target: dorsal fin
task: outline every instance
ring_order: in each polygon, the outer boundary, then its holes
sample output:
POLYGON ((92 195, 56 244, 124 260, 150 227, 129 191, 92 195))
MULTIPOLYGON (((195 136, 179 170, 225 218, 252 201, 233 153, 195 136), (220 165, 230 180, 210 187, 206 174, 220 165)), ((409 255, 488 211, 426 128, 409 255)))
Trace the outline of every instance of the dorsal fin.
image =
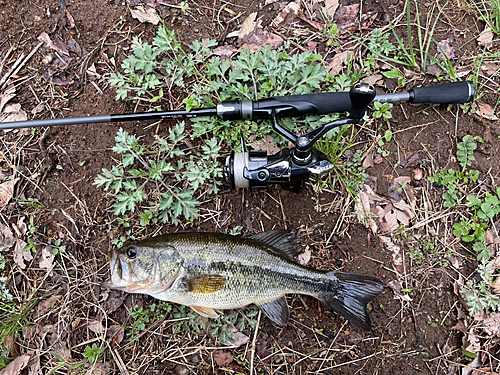
POLYGON ((291 260, 299 254, 300 249, 296 240, 294 233, 286 232, 279 230, 272 230, 252 235, 252 236, 248 238, 262 242, 268 246, 268 250, 279 256, 283 256, 286 258, 291 260))

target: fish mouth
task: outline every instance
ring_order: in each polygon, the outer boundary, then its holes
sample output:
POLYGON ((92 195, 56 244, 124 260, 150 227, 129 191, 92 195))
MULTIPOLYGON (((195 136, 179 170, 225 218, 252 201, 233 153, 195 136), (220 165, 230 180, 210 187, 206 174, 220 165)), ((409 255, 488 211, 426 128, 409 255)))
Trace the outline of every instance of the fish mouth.
POLYGON ((127 263, 119 259, 118 254, 114 251, 109 253, 110 271, 111 276, 110 280, 102 282, 101 285, 102 288, 111 289, 123 290, 131 285, 136 283, 131 282, 131 277, 128 265, 127 263))

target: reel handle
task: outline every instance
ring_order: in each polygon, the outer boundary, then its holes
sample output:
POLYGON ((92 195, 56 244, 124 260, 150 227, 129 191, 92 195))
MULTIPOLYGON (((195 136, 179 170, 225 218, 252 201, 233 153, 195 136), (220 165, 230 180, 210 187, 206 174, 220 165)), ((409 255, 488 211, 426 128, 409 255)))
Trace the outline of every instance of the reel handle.
POLYGON ((469 81, 462 81, 458 82, 452 82, 431 86, 414 88, 410 90, 410 97, 409 102, 415 104, 427 103, 438 104, 464 104, 473 100, 475 93, 475 89, 473 83, 469 81))

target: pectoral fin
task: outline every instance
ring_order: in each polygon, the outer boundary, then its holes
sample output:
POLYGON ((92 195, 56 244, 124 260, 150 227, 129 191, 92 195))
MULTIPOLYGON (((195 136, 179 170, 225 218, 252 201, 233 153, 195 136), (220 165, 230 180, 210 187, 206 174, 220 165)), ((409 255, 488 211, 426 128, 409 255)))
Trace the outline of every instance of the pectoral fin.
POLYGON ((278 325, 282 326, 286 325, 289 319, 290 315, 288 305, 285 296, 283 296, 263 304, 257 304, 264 314, 272 321, 278 325))
POLYGON ((196 306, 189 306, 191 309, 203 317, 210 318, 216 318, 220 315, 212 308, 196 306))
POLYGON ((227 281, 225 277, 218 275, 202 275, 187 279, 186 282, 187 292, 202 294, 207 294, 214 293, 218 291, 225 285, 227 281))

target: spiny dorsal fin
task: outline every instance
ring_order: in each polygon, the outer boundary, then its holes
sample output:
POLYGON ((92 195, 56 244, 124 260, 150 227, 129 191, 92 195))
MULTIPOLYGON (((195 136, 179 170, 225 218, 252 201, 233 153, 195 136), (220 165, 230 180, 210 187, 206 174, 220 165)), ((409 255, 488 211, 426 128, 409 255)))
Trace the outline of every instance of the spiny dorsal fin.
POLYGON ((296 240, 294 233, 285 232, 280 230, 272 230, 253 235, 249 238, 260 241, 264 243, 269 246, 269 250, 275 254, 281 256, 283 256, 288 259, 292 259, 298 255, 300 251, 300 249, 296 240))
POLYGON ((283 296, 263 304, 257 304, 264 314, 272 321, 276 324, 282 326, 287 325, 290 315, 288 305, 285 296, 283 296))
POLYGON ((225 277, 218 275, 203 275, 192 277, 186 280, 187 292, 190 292, 200 294, 207 294, 214 293, 218 291, 225 285, 227 281, 225 277))

